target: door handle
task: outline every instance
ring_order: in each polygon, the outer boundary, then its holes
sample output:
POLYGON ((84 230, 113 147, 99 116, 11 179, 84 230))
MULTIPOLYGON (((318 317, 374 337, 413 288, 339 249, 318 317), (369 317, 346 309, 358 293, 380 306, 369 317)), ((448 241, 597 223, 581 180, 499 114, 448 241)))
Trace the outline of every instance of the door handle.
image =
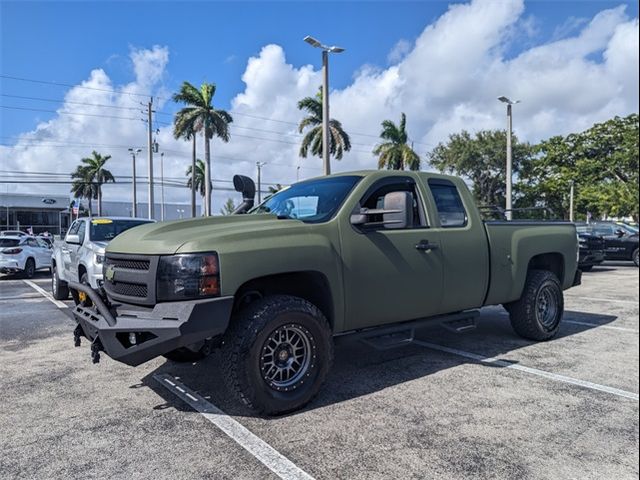
POLYGON ((437 244, 432 244, 427 240, 421 240, 418 244, 414 245, 417 250, 427 251, 439 249, 437 244))

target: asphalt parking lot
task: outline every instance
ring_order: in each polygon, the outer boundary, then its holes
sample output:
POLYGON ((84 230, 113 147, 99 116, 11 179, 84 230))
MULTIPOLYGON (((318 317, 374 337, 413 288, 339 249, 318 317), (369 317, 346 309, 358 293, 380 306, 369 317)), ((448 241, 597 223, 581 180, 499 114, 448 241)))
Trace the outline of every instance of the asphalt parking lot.
POLYGON ((583 285, 566 292, 566 314, 558 338, 538 345, 515 336, 503 308, 484 308, 477 330, 458 335, 438 327, 421 333, 414 345, 383 351, 358 343, 337 348, 333 371, 319 396, 304 411, 278 418, 256 418, 231 401, 222 384, 215 355, 193 366, 157 359, 132 369, 103 356, 100 364, 92 365, 87 344, 74 349, 72 339, 73 324, 65 304, 48 299, 49 279, 44 272, 30 282, 10 277, 0 277, 0 377, 2 384, 2 407, 0 411, 0 478, 315 478, 319 479, 424 478, 638 478, 638 379, 639 373, 638 268, 626 263, 608 263, 583 276, 583 285))

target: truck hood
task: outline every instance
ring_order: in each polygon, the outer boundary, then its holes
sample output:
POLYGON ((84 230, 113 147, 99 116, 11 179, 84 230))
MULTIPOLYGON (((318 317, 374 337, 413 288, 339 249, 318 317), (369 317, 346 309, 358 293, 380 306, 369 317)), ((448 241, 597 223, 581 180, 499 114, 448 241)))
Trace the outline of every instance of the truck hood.
POLYGON ((146 224, 135 227, 120 234, 109 243, 106 249, 106 253, 142 254, 165 255, 216 250, 228 242, 252 238, 263 238, 274 235, 287 235, 306 226, 302 221, 290 219, 278 219, 275 215, 265 214, 245 214, 216 217, 203 217, 199 218, 146 224))

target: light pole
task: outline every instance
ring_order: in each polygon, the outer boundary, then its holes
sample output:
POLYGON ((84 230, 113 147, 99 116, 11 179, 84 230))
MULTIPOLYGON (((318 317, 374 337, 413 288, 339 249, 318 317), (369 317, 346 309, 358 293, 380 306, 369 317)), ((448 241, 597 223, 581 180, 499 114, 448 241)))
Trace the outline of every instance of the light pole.
POLYGON ((256 162, 257 170, 257 180, 258 200, 258 204, 262 203, 261 202, 261 169, 265 164, 266 166, 266 162, 258 162, 260 161, 256 162))
POLYGON ((511 101, 508 97, 502 96, 497 98, 498 100, 507 104, 507 137, 506 144, 507 142, 506 177, 506 216, 507 220, 512 220, 512 105, 519 103, 521 101, 511 101))
POLYGON ((142 151, 140 148, 135 149, 130 147, 128 150, 132 157, 132 201, 132 217, 137 217, 137 203, 136 182, 136 155, 142 151))
POLYGON ((161 161, 160 165, 161 171, 161 221, 164 221, 165 214, 164 193, 164 183, 163 166, 164 152, 160 152, 161 161))
POLYGON ((322 92, 322 129, 323 165, 324 175, 328 175, 331 173, 330 164, 330 154, 329 121, 330 117, 329 112, 329 93, 328 70, 328 53, 340 53, 344 51, 344 48, 336 46, 326 46, 316 39, 310 36, 305 36, 304 41, 314 47, 322 50, 323 79, 322 92))
POLYGON ((569 219, 572 223, 574 220, 574 201, 575 181, 571 179, 570 186, 570 206, 569 219))

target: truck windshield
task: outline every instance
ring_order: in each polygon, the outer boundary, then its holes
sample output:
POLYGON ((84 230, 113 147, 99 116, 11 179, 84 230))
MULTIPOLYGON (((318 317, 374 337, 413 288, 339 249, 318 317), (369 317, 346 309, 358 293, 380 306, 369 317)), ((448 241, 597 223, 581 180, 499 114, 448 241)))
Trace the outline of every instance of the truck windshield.
POLYGON ((90 237, 91 241, 109 241, 119 234, 129 229, 142 224, 150 223, 149 221, 143 220, 116 220, 104 218, 92 219, 90 225, 90 237))
POLYGON ((308 223, 319 223, 327 221, 333 217, 351 190, 362 177, 358 176, 338 176, 326 178, 316 179, 297 183, 278 192, 253 209, 249 213, 270 213, 282 218, 298 219, 308 223))

